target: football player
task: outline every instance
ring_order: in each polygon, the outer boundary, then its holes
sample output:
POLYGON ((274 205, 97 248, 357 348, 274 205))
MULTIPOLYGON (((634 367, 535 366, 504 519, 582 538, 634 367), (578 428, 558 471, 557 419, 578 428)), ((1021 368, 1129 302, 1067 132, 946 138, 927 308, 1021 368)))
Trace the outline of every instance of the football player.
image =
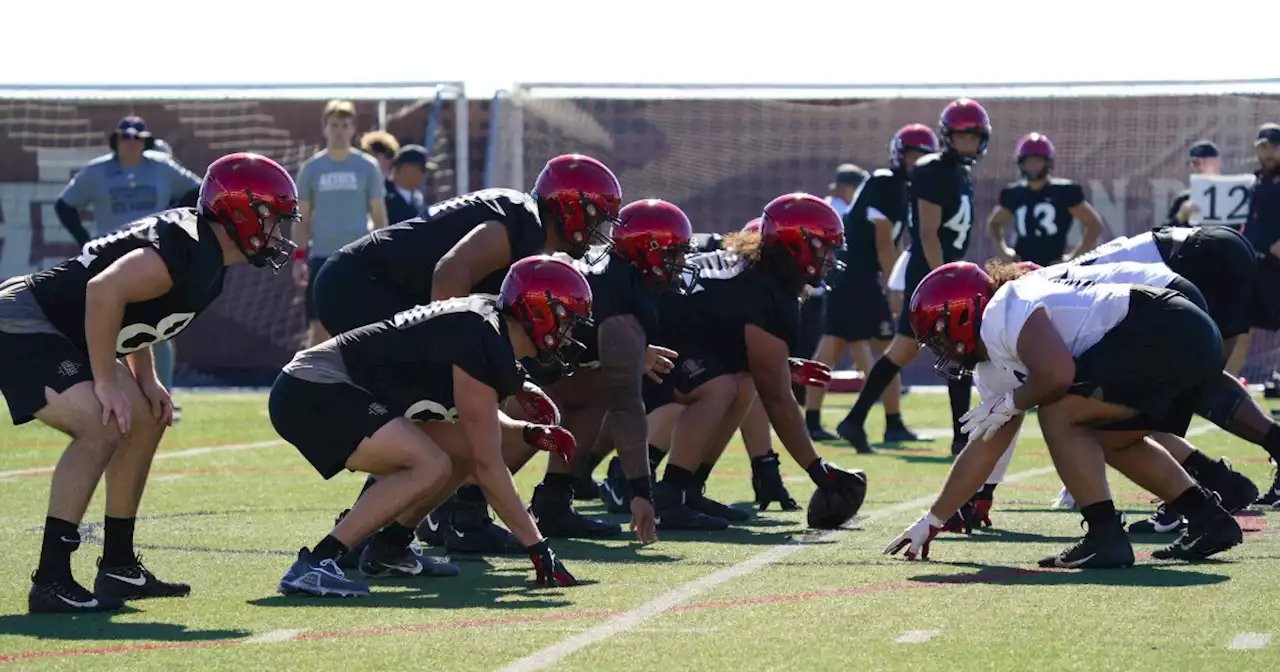
POLYGON ((157 579, 134 554, 133 537, 137 513, 155 451, 173 415, 169 392, 158 382, 149 345, 177 336, 221 294, 227 266, 245 262, 277 271, 289 261, 294 246, 281 233, 297 216, 297 190, 289 174, 271 159, 255 154, 231 154, 212 162, 200 187, 198 207, 168 210, 139 220, 133 225, 85 243, 79 255, 46 270, 0 283, 0 386, 15 425, 37 420, 72 437, 54 472, 38 569, 33 576, 27 607, 32 612, 86 613, 119 609, 125 599, 188 595, 191 586, 157 579), (104 547, 92 593, 71 576, 71 556, 81 543, 78 527, 96 487, 105 474, 107 484, 104 547))
POLYGON ((1020 426, 1025 411, 1034 408, 1057 471, 1074 496, 1088 525, 1085 538, 1057 554, 1040 560, 1041 567, 1104 568, 1132 566, 1134 554, 1106 484, 1106 464, 1171 503, 1189 519, 1188 528, 1176 542, 1153 553, 1154 558, 1200 560, 1242 543, 1241 528, 1213 494, 1195 481, 1162 447, 1175 444, 1194 451, 1184 438, 1198 400, 1221 372, 1222 340, 1211 318, 1191 301, 1173 290, 1066 278, 1024 277, 1026 270, 1004 262, 989 262, 987 271, 961 261, 935 269, 919 284, 910 306, 910 320, 921 341, 938 356, 937 371, 952 377, 977 368, 984 385, 982 402, 963 417, 973 439, 956 459, 942 492, 931 509, 885 548, 886 554, 906 550, 907 558, 927 557, 929 541, 991 471, 1020 426))
MULTIPOLYGON (((496 293, 512 262, 543 252, 563 252, 581 258, 592 243, 607 239, 608 228, 621 207, 621 190, 615 175, 601 162, 581 154, 557 155, 545 165, 529 194, 510 189, 487 189, 433 204, 424 216, 379 229, 339 250, 327 260, 315 279, 314 298, 320 323, 328 333, 337 334, 371 324, 420 304, 477 293, 496 293)), ((460 552, 521 552, 511 533, 492 523, 481 488, 472 484, 458 489, 456 504, 452 499, 422 529, 424 540, 460 552)), ((516 395, 523 405, 548 407, 537 386, 528 386, 516 395)), ((357 553, 342 557, 342 566, 356 567, 357 553)))
MULTIPOLYGON (((895 244, 901 235, 907 207, 907 177, 921 156, 937 152, 939 148, 937 135, 924 124, 911 124, 897 130, 889 145, 889 168, 876 170, 858 189, 844 221, 847 249, 842 253, 845 269, 838 277, 828 296, 825 330, 814 359, 832 367, 849 351, 856 366, 865 373, 872 369, 872 347, 882 353, 887 347, 895 329, 884 280, 891 275, 896 256, 895 244)), ((916 441, 918 437, 903 424, 900 412, 900 378, 895 376, 884 392, 883 401, 886 425, 884 440, 888 442, 916 441)), ((833 440, 837 438, 821 426, 821 412, 825 389, 815 388, 808 391, 805 399, 807 427, 813 440, 833 440)), ((867 445, 854 445, 860 452, 873 450, 867 445)))
MULTIPOLYGON (((916 286, 931 269, 963 258, 970 244, 973 214, 971 166, 977 163, 985 153, 992 128, 987 113, 978 102, 960 98, 946 106, 941 115, 939 130, 943 144, 942 152, 921 157, 910 174, 907 211, 911 248, 908 260, 904 296, 910 297, 916 286)), ((896 333, 887 350, 869 370, 857 401, 837 427, 837 434, 861 452, 871 451, 863 425, 870 410, 896 378, 901 368, 913 361, 919 350, 908 319, 908 310, 902 310, 899 316, 896 333)), ((963 448, 966 438, 960 427, 959 417, 968 410, 971 382, 967 377, 948 382, 953 420, 953 454, 963 448)))
MULTIPOLYGON (((757 396, 785 448, 819 487, 832 492, 865 491, 865 474, 844 470, 817 458, 791 387, 792 381, 807 385, 822 384, 830 372, 819 363, 789 357, 789 344, 798 336, 799 298, 805 286, 819 283, 836 263, 836 252, 844 245, 840 219, 831 206, 813 195, 796 193, 776 198, 764 208, 759 230, 726 235, 723 251, 692 257, 689 261, 698 268, 697 286, 689 294, 660 296, 659 307, 660 323, 666 343, 680 354, 680 365, 661 385, 646 384, 649 409, 660 412, 695 382, 733 386, 732 405, 704 419, 713 425, 700 441, 686 441, 681 426, 677 425, 664 477, 653 489, 660 528, 691 529, 723 529, 732 520, 746 519, 747 512, 712 501, 703 492, 708 474, 757 396)), ((681 420, 690 415, 691 407, 681 412, 681 420)))
POLYGON ((1000 194, 999 203, 988 220, 988 235, 1004 259, 1028 261, 1045 266, 1068 260, 1094 248, 1103 226, 1097 212, 1085 199, 1082 187, 1073 181, 1051 175, 1055 158, 1055 148, 1049 138, 1039 133, 1031 133, 1021 138, 1016 151, 1016 160, 1022 179, 1004 186, 1000 194), (1067 240, 1075 220, 1079 221, 1083 229, 1080 243, 1072 251, 1067 252, 1067 240), (1015 222, 1015 243, 1011 249, 1006 241, 1004 228, 1011 222, 1015 222))
MULTIPOLYGON (((590 482, 592 471, 606 453, 592 449, 603 422, 611 439, 607 444, 618 451, 618 467, 627 484, 628 499, 616 503, 632 514, 632 529, 641 543, 657 540, 647 446, 648 426, 641 384, 650 365, 646 363, 647 345, 658 327, 655 295, 676 290, 685 270, 685 255, 690 249, 693 228, 684 212, 670 202, 649 198, 624 206, 613 229, 609 249, 593 262, 584 259, 576 264, 586 277, 593 291, 593 324, 580 326, 575 336, 587 346, 579 359, 581 368, 574 376, 561 378, 546 387, 564 414, 564 424, 584 446, 574 463, 552 459, 543 482, 534 491, 531 512, 548 537, 605 537, 620 534, 619 525, 580 515, 571 508, 575 482, 590 482)), ((676 357, 675 351, 661 350, 662 357, 676 357)), ((669 371, 670 359, 661 369, 669 371)))
POLYGON ((296 355, 277 378, 268 400, 272 426, 327 480, 345 469, 379 476, 331 531, 311 549, 303 548, 278 585, 280 593, 325 596, 358 596, 370 594, 367 584, 347 578, 337 564, 338 558, 374 534, 360 555, 360 570, 370 577, 407 574, 454 575, 457 568, 406 551, 419 521, 467 477, 472 475, 532 559, 538 585, 567 586, 576 582, 556 557, 522 503, 509 472, 511 462, 524 460, 525 445, 571 458, 576 442, 565 428, 510 420, 499 409, 500 402, 520 390, 524 379, 516 360, 531 356, 549 364, 572 364, 577 350, 571 330, 590 318, 592 293, 584 277, 567 262, 536 255, 513 263, 497 295, 478 294, 428 303, 340 335, 296 355))

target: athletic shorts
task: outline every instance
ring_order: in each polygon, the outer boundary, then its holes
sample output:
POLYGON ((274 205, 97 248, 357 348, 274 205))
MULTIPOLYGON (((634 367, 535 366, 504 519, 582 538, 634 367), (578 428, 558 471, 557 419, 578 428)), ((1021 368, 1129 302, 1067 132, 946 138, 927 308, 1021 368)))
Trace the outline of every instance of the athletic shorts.
POLYGON ((36 413, 46 406, 46 387, 59 394, 79 383, 93 380, 88 355, 59 332, 47 319, 35 298, 27 287, 24 276, 0 282, 0 393, 5 397, 14 425, 21 425, 33 420, 36 413))
POLYGON ((1128 314, 1096 344, 1076 359, 1076 379, 1069 393, 1095 398, 1137 410, 1136 416, 1100 427, 1112 430, 1144 430, 1185 436, 1205 386, 1216 381, 1220 374, 1223 355, 1221 335, 1211 318, 1191 301, 1174 291, 1143 287, 1132 289, 1128 314))
POLYGON ((860 274, 856 278, 846 276, 838 287, 834 287, 827 295, 826 316, 823 333, 850 342, 891 339, 894 333, 894 325, 887 293, 878 275, 860 274))
POLYGON ((730 372, 710 350, 693 346, 683 346, 672 345, 671 348, 679 353, 673 371, 666 376, 661 384, 654 382, 647 377, 643 381, 642 393, 647 413, 675 402, 675 393, 689 394, 705 383, 730 372))
POLYGON ((910 250, 904 250, 898 257, 892 269, 887 284, 888 291, 893 291, 904 292, 906 285, 906 272, 911 252, 910 250))
POLYGON ((283 372, 278 375, 269 395, 268 410, 272 425, 281 438, 293 445, 327 481, 346 468, 346 462, 365 438, 370 437, 386 424, 401 416, 400 412, 381 403, 367 392, 353 385, 338 383, 318 383, 302 380, 283 372))
POLYGON ((1268 252, 1258 260, 1258 271, 1251 303, 1251 326, 1272 331, 1280 330, 1280 260, 1268 252))
POLYGON ((904 287, 902 308, 899 313, 897 323, 896 334, 912 339, 916 339, 916 335, 910 324, 910 306, 912 297, 916 288, 927 274, 928 270, 925 273, 917 276, 915 273, 908 273, 904 287))
POLYGON ((336 335, 390 318, 399 312, 413 308, 415 303, 396 289, 377 279, 369 272, 366 263, 348 254, 336 253, 323 263, 312 283, 316 318, 330 335, 336 335))
POLYGON ((1229 227, 1212 226, 1200 228, 1183 242, 1165 263, 1168 267, 1194 284, 1201 291, 1208 306, 1208 312, 1215 322, 1224 339, 1244 334, 1249 330, 1253 309, 1253 293, 1258 273, 1256 256, 1251 244, 1239 233, 1229 227))

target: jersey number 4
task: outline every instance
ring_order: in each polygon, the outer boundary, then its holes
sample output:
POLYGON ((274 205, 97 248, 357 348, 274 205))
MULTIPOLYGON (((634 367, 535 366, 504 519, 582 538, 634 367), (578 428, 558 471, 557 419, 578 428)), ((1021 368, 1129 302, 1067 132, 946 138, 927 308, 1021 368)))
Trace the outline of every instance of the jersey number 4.
MULTIPOLYGON (((1035 204, 1031 209, 1031 214, 1038 226, 1039 233, 1032 232, 1031 235, 1053 236, 1059 231, 1056 222, 1056 210, 1053 204, 1048 202, 1041 202, 1035 204)), ((1015 212, 1018 237, 1027 237, 1029 229, 1027 222, 1028 206, 1023 205, 1017 208, 1015 212)))
POLYGON ((955 215, 940 226, 956 233, 953 245, 956 250, 963 251, 971 228, 972 218, 972 210, 970 196, 962 194, 958 209, 955 215))

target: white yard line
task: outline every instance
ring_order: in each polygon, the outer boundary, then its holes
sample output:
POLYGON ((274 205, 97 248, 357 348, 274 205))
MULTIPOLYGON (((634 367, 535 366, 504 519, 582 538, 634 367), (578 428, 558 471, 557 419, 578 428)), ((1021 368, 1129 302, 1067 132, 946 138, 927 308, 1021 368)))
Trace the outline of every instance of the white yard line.
POLYGON ((928 641, 933 637, 944 632, 941 630, 908 630, 894 640, 894 643, 905 644, 915 644, 924 643, 928 641))
MULTIPOLYGON (((215 453, 253 450, 281 445, 285 443, 282 439, 272 440, 248 443, 202 447, 166 452, 160 452, 155 455, 154 460, 161 460, 196 456, 215 453)), ((53 473, 54 466, 47 466, 5 471, 0 471, 0 479, 21 476, 53 473)))
MULTIPOLYGON (((808 547, 810 542, 794 542, 771 547, 735 565, 679 586, 674 589, 585 631, 516 661, 503 668, 501 672, 527 672, 551 666, 573 653, 618 634, 634 630, 646 622, 720 585, 782 560, 808 547)), ((904 512, 917 510, 932 503, 936 496, 929 495, 872 511, 858 518, 856 522, 863 523, 904 512)), ((1052 465, 1026 470, 1007 476, 1003 482, 1010 483, 1054 473, 1052 465)), ((848 530, 833 530, 810 540, 819 543, 830 541, 848 530)))
POLYGON ((1228 649, 1239 650, 1257 649, 1266 647, 1272 639, 1272 635, 1268 633, 1261 633, 1245 632, 1237 635, 1227 646, 1228 649))

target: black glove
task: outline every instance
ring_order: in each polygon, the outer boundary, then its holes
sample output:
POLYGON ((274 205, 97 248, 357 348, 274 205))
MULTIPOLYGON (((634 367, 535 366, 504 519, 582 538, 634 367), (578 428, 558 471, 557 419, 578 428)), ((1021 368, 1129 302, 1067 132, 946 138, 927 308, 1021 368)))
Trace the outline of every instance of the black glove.
POLYGON ((809 465, 806 469, 813 483, 820 489, 833 489, 847 492, 860 491, 865 493, 867 485, 867 479, 865 473, 859 469, 848 470, 819 458, 809 465))
POLYGON ((573 586, 577 584, 575 577, 568 571, 556 556, 550 547, 548 541, 544 539, 536 544, 526 548, 535 569, 536 575, 535 584, 541 587, 562 587, 573 586))

